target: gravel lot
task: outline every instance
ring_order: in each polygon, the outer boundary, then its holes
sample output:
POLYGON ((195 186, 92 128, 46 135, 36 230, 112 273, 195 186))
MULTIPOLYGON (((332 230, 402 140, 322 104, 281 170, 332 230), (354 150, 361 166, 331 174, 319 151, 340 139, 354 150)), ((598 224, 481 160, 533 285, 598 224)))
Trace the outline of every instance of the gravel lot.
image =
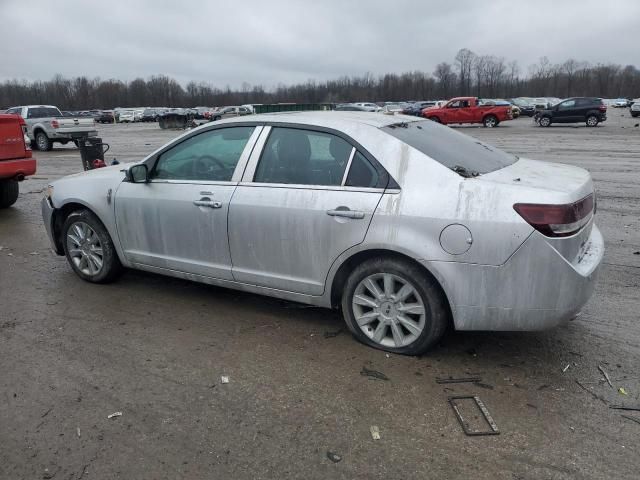
MULTIPOLYGON (((436 350, 420 358, 389 355, 358 344, 345 332, 338 313, 140 272, 129 272, 113 285, 97 286, 80 281, 63 259, 50 252, 38 205, 47 182, 82 169, 78 152, 74 147, 57 145, 52 152, 36 152, 39 172, 21 185, 21 196, 14 207, 0 212, 0 479, 164 479, 272 479, 291 478, 346 479, 505 478, 509 479, 604 478, 628 479, 640 477, 640 425, 621 415, 640 419, 640 412, 609 409, 610 405, 640 405, 640 129, 626 110, 609 109, 609 120, 600 127, 570 126, 535 127, 527 117, 494 128, 460 127, 462 131, 522 156, 577 165, 592 171, 598 194, 598 222, 608 245, 596 293, 581 316, 563 328, 536 334, 450 333, 436 350), (502 432, 498 436, 465 437, 446 399, 454 394, 479 394, 502 432), (481 384, 438 385, 436 376, 482 376, 481 384), (361 375, 364 368, 384 373, 388 381, 361 375), (378 426, 382 439, 373 441, 369 427, 378 426), (614 387, 610 388, 597 366, 608 372, 614 387), (334 464, 326 452, 338 454, 342 460, 334 464), (229 376, 229 384, 221 384, 221 375, 229 376), (107 419, 115 411, 123 416, 107 419)), ((99 133, 111 146, 108 159, 138 160, 180 133, 161 130, 155 124, 99 125, 99 133)))

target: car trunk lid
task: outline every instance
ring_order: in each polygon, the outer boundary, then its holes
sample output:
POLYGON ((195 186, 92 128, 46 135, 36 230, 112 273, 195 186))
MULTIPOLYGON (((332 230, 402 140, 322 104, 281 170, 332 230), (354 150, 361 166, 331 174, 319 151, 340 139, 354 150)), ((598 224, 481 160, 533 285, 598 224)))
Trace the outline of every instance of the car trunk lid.
POLYGON ((538 232, 546 237, 546 241, 571 263, 579 263, 591 232, 596 206, 595 194, 590 172, 574 166, 524 159, 520 159, 513 164, 480 177, 476 180, 509 185, 513 194, 511 198, 517 199, 512 206, 516 213, 538 232))

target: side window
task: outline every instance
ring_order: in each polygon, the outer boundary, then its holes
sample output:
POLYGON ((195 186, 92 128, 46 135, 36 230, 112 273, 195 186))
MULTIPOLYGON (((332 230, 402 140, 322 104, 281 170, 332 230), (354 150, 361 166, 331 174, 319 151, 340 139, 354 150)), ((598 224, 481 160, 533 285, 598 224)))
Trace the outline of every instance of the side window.
POLYGON ((460 101, 456 101, 454 102, 453 102, 448 105, 447 104, 447 108, 459 108, 461 107, 461 103, 460 101))
POLYGON ((20 115, 22 109, 20 108, 14 108, 7 110, 7 112, 5 113, 12 114, 16 114, 20 115))
POLYGON ((584 98, 582 99, 577 99, 576 102, 576 106, 579 107, 592 107, 596 108, 598 105, 590 99, 584 98))
POLYGON ((575 100, 569 100, 564 102, 563 102, 559 105, 559 109, 562 110, 564 110, 572 108, 575 106, 575 100))
POLYGON ((366 187, 373 188, 378 187, 379 179, 379 174, 375 167, 359 152, 355 152, 345 184, 345 186, 362 187, 366 187))
POLYGON ((157 162, 152 175, 156 179, 216 181, 230 181, 239 159, 255 127, 233 127, 207 131, 183 141, 162 154, 157 162))
POLYGON ((349 157, 353 147, 343 139, 331 134, 309 130, 274 127, 270 134, 263 151, 254 176, 254 182, 290 184, 340 186, 349 157))

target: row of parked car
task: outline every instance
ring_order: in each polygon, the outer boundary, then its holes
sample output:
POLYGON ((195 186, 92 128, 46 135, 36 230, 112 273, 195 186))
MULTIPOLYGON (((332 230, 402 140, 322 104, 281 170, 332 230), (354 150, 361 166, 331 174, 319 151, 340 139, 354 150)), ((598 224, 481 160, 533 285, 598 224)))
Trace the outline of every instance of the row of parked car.
POLYGON ((640 99, 622 99, 608 100, 595 97, 575 97, 564 99, 553 97, 522 97, 503 99, 486 99, 475 97, 457 97, 449 100, 434 100, 403 102, 389 102, 382 105, 370 102, 359 102, 339 104, 335 109, 339 111, 360 111, 390 113, 399 113, 427 118, 445 124, 482 123, 488 127, 495 127, 503 121, 517 118, 522 115, 532 117, 539 126, 547 127, 554 123, 575 123, 584 122, 588 126, 593 127, 606 120, 607 106, 616 108, 629 107, 632 118, 640 116, 640 99))

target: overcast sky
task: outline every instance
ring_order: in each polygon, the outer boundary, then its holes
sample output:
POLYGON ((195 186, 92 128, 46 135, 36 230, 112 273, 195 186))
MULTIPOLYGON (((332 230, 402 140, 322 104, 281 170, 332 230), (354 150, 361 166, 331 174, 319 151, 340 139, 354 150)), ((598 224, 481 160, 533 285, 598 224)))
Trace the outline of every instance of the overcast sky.
POLYGON ((279 83, 289 84, 310 79, 322 80, 339 76, 419 70, 430 72, 441 61, 451 62, 459 49, 465 47, 479 54, 491 54, 519 61, 521 73, 527 73, 529 65, 545 55, 554 63, 573 57, 580 60, 640 65, 640 0, 446 0, 236 0, 232 1, 166 0, 0 0, 0 79, 49 79, 55 75, 131 79, 165 73, 184 84, 189 80, 202 81, 221 87, 239 87, 244 81, 269 88, 279 83))

